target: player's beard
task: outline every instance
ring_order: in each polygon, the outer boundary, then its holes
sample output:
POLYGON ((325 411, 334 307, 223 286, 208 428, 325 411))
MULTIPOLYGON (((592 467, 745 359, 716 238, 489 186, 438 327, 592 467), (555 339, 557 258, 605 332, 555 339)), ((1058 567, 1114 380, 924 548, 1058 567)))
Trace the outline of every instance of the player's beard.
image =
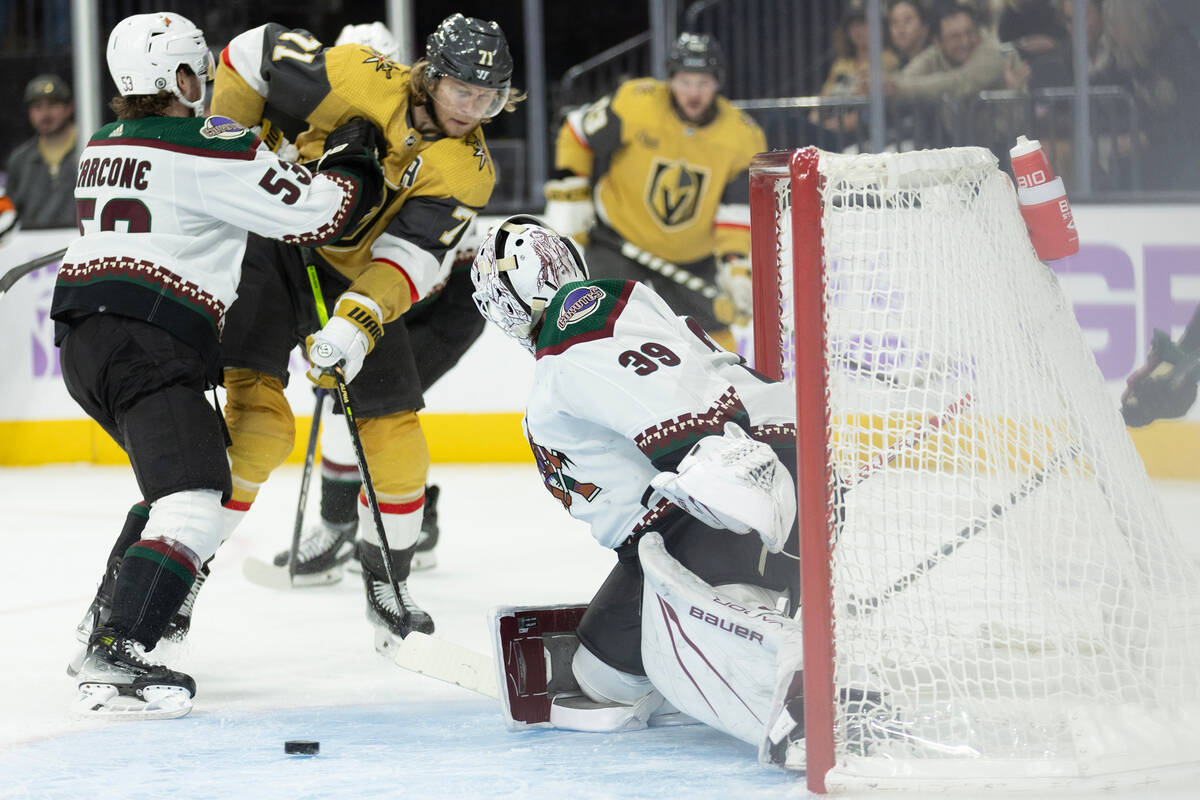
POLYGON ((440 117, 437 110, 437 104, 431 97, 424 107, 429 114, 434 124, 443 136, 450 138, 463 138, 478 128, 480 124, 478 121, 471 125, 461 132, 456 134, 447 128, 446 125, 440 117))
POLYGON ((717 103, 715 94, 710 104, 693 118, 689 117, 685 110, 681 107, 673 93, 669 93, 670 103, 673 110, 680 119, 687 124, 699 126, 703 126, 713 121, 717 113, 717 103))

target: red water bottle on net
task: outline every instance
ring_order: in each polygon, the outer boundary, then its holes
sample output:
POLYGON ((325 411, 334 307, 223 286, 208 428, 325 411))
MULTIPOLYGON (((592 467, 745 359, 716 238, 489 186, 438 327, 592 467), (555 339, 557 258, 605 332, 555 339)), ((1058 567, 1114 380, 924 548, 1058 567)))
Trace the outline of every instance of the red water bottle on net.
POLYGON ((1019 206, 1036 253, 1041 260, 1053 260, 1077 253, 1079 248, 1078 235, 1062 178, 1055 176, 1039 141, 1020 136, 1010 152, 1012 167, 1016 179, 1019 206))

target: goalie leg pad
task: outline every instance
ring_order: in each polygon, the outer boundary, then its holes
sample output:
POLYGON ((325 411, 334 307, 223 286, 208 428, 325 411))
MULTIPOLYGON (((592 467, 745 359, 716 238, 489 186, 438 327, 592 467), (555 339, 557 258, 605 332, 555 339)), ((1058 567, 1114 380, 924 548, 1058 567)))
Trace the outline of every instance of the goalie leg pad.
POLYGON ((669 702, 683 713, 749 743, 759 746, 773 721, 771 716, 779 669, 778 656, 787 644, 801 641, 801 624, 771 607, 748 607, 698 578, 667 553, 660 534, 648 532, 639 543, 639 555, 645 576, 642 627, 642 658, 648 677, 669 702))

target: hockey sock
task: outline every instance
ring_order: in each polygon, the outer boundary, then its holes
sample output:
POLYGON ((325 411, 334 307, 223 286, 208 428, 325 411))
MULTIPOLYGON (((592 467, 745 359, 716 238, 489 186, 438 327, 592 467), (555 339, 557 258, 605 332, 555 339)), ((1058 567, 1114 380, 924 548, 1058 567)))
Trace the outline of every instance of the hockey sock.
POLYGON ((103 597, 111 598, 116 576, 125 553, 128 548, 140 539, 149 517, 149 505, 142 501, 132 506, 129 511, 121 531, 107 559, 105 571, 98 594, 103 597))
MULTIPOLYGON (((382 554, 382 547, 362 540, 359 544, 359 557, 364 568, 377 580, 386 581, 387 577, 382 554)), ((416 549, 415 545, 401 550, 390 550, 392 573, 398 583, 406 581, 411 571, 411 563, 416 549)))
POLYGON ((127 550, 114 586, 112 614, 108 626, 139 642, 149 651, 157 644, 171 619, 181 606, 190 590, 200 566, 194 552, 178 542, 157 539, 138 541, 127 550))
POLYGON ((329 477, 326 473, 322 475, 321 496, 321 518, 327 522, 342 526, 359 521, 357 503, 360 484, 358 480, 358 473, 356 465, 352 474, 353 480, 349 481, 329 477))

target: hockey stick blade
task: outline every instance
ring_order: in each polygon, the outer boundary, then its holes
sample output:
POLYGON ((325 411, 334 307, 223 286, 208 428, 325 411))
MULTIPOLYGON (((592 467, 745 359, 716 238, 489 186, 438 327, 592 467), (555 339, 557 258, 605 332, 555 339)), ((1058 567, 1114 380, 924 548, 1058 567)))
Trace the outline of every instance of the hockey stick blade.
POLYGON ((395 646, 394 663, 401 668, 467 689, 494 699, 499 699, 495 664, 490 656, 433 636, 413 631, 395 646))
POLYGON ((292 576, 286 563, 280 567, 252 556, 245 559, 242 566, 243 576, 251 583, 265 588, 277 590, 287 590, 294 587, 298 588, 323 586, 338 582, 342 577, 342 567, 313 575, 304 575, 292 576))
POLYGON ((16 266, 10 269, 0 277, 0 298, 21 278, 37 269, 60 259, 66 253, 66 248, 61 249, 16 266))

